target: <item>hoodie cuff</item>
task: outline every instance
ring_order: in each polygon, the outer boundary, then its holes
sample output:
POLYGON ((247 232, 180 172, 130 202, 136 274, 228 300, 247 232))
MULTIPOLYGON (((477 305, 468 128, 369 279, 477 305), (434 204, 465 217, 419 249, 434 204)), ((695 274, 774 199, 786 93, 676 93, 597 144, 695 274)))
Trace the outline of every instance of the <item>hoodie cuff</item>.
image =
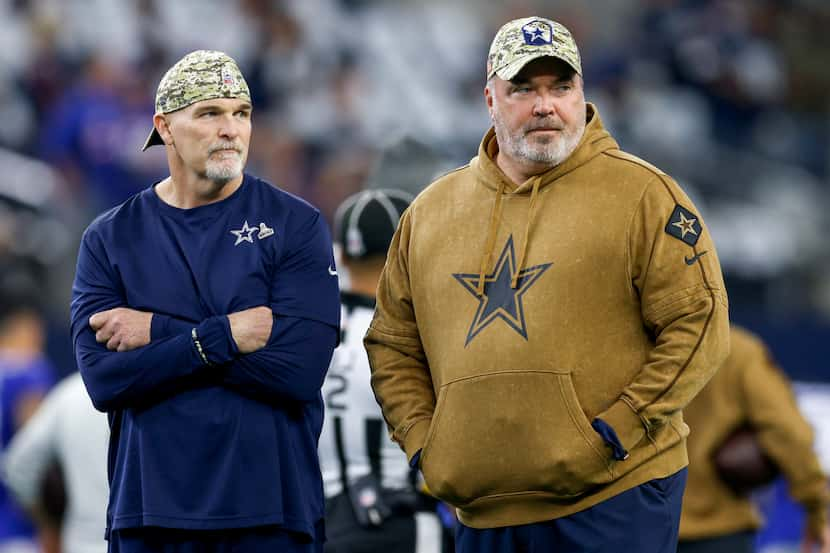
POLYGON ((226 315, 222 315, 208 318, 192 330, 191 336, 195 347, 203 361, 207 365, 219 365, 229 362, 238 355, 238 350, 235 342, 232 337, 229 321, 226 315))
POLYGON ((626 452, 632 451, 635 447, 646 435, 646 428, 639 416, 624 400, 618 399, 611 407, 604 412, 596 415, 595 419, 600 419, 613 429, 618 441, 626 452))
POLYGON ((629 453, 622 445, 614 429, 600 418, 595 418, 591 424, 592 428, 602 437, 604 441, 611 449, 615 460, 619 461, 627 459, 629 457, 629 453))
POLYGON ((432 419, 426 418, 417 421, 410 427, 403 439, 403 448, 407 456, 411 463, 412 458, 422 450, 429 429, 430 423, 432 419))

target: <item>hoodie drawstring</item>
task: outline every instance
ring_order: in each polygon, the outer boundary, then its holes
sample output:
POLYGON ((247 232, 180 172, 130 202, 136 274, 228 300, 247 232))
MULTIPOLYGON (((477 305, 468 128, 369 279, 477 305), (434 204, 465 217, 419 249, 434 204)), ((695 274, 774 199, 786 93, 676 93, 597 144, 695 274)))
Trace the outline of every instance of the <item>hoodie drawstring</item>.
POLYGON ((499 181, 499 186, 496 195, 495 201, 491 210, 490 221, 485 249, 481 262, 479 276, 476 291, 477 296, 481 297, 484 293, 484 287, 485 273, 491 262, 498 226, 498 222, 501 216, 501 210, 502 202, 505 186, 503 181, 499 181))
POLYGON ((528 215, 526 221, 524 237, 514 274, 512 277, 511 286, 512 290, 517 288, 519 275, 522 270, 526 255, 528 245, 530 228, 532 223, 535 218, 536 202, 541 180, 537 175, 535 178, 532 190, 528 215))
MULTIPOLYGON (((491 212, 487 238, 484 254, 482 258, 476 290, 476 294, 480 297, 484 295, 485 274, 492 261, 499 221, 501 217, 502 203, 505 187, 504 182, 500 181, 496 196, 491 212)), ((518 279, 526 257, 530 228, 536 215, 537 199, 541 181, 541 177, 536 177, 533 184, 528 215, 523 240, 515 269, 511 282, 511 288, 515 290, 518 286, 518 279)))

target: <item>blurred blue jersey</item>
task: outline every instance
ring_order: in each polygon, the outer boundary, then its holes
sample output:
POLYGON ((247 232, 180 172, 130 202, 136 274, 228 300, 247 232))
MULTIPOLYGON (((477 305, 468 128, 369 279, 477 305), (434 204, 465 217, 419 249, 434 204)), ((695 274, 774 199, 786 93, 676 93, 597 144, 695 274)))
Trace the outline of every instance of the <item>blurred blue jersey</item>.
MULTIPOLYGON (((54 370, 50 363, 43 357, 22 360, 17 358, 5 356, 0 352, 0 452, 5 450, 16 430, 16 408, 29 395, 44 396, 54 382, 54 370)), ((12 538, 34 536, 34 529, 28 518, 10 495, 5 485, 0 482, 0 542, 12 538)))

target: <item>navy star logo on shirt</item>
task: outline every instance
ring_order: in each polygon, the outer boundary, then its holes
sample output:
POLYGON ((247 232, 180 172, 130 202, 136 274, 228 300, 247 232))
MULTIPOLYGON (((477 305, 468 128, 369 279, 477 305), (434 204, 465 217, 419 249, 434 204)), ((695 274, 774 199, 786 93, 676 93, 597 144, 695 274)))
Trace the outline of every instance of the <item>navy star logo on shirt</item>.
POLYGON ((456 273, 452 276, 479 301, 479 305, 467 335, 465 347, 483 330, 497 319, 501 319, 526 340, 528 339, 524 313, 523 296, 530 288, 553 263, 546 263, 521 270, 518 274, 516 289, 511 288, 511 282, 516 270, 516 264, 512 235, 506 243, 492 272, 484 277, 484 294, 478 297, 476 290, 480 274, 466 273, 456 273))
POLYGON ((259 231, 259 227, 249 227, 247 220, 245 220, 242 229, 238 230, 231 230, 230 233, 236 236, 236 240, 233 246, 236 246, 243 242, 248 242, 253 244, 253 233, 259 231))

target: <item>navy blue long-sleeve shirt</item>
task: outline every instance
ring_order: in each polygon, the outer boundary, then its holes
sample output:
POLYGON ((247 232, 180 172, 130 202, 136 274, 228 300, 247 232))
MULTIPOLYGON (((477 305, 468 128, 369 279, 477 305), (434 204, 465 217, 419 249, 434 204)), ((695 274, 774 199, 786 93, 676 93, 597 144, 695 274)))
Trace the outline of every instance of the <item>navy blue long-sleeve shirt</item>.
POLYGON ((315 523, 323 517, 323 497, 316 448, 323 417, 320 389, 336 342, 340 315, 337 283, 329 233, 320 213, 308 204, 247 174, 238 190, 222 201, 184 211, 162 202, 152 186, 97 218, 85 232, 80 248, 71 309, 73 342, 79 368, 95 407, 109 413, 112 427, 109 458, 110 497, 107 531, 140 526, 155 526, 191 529, 223 529, 272 524, 313 536, 315 523), (97 342, 88 322, 90 315, 117 306, 152 312, 151 344, 128 352, 112 352, 97 342), (241 355, 231 335, 227 314, 262 305, 270 307, 274 316, 272 333, 264 349, 241 355), (194 327, 203 351, 200 355, 191 334, 194 327))

